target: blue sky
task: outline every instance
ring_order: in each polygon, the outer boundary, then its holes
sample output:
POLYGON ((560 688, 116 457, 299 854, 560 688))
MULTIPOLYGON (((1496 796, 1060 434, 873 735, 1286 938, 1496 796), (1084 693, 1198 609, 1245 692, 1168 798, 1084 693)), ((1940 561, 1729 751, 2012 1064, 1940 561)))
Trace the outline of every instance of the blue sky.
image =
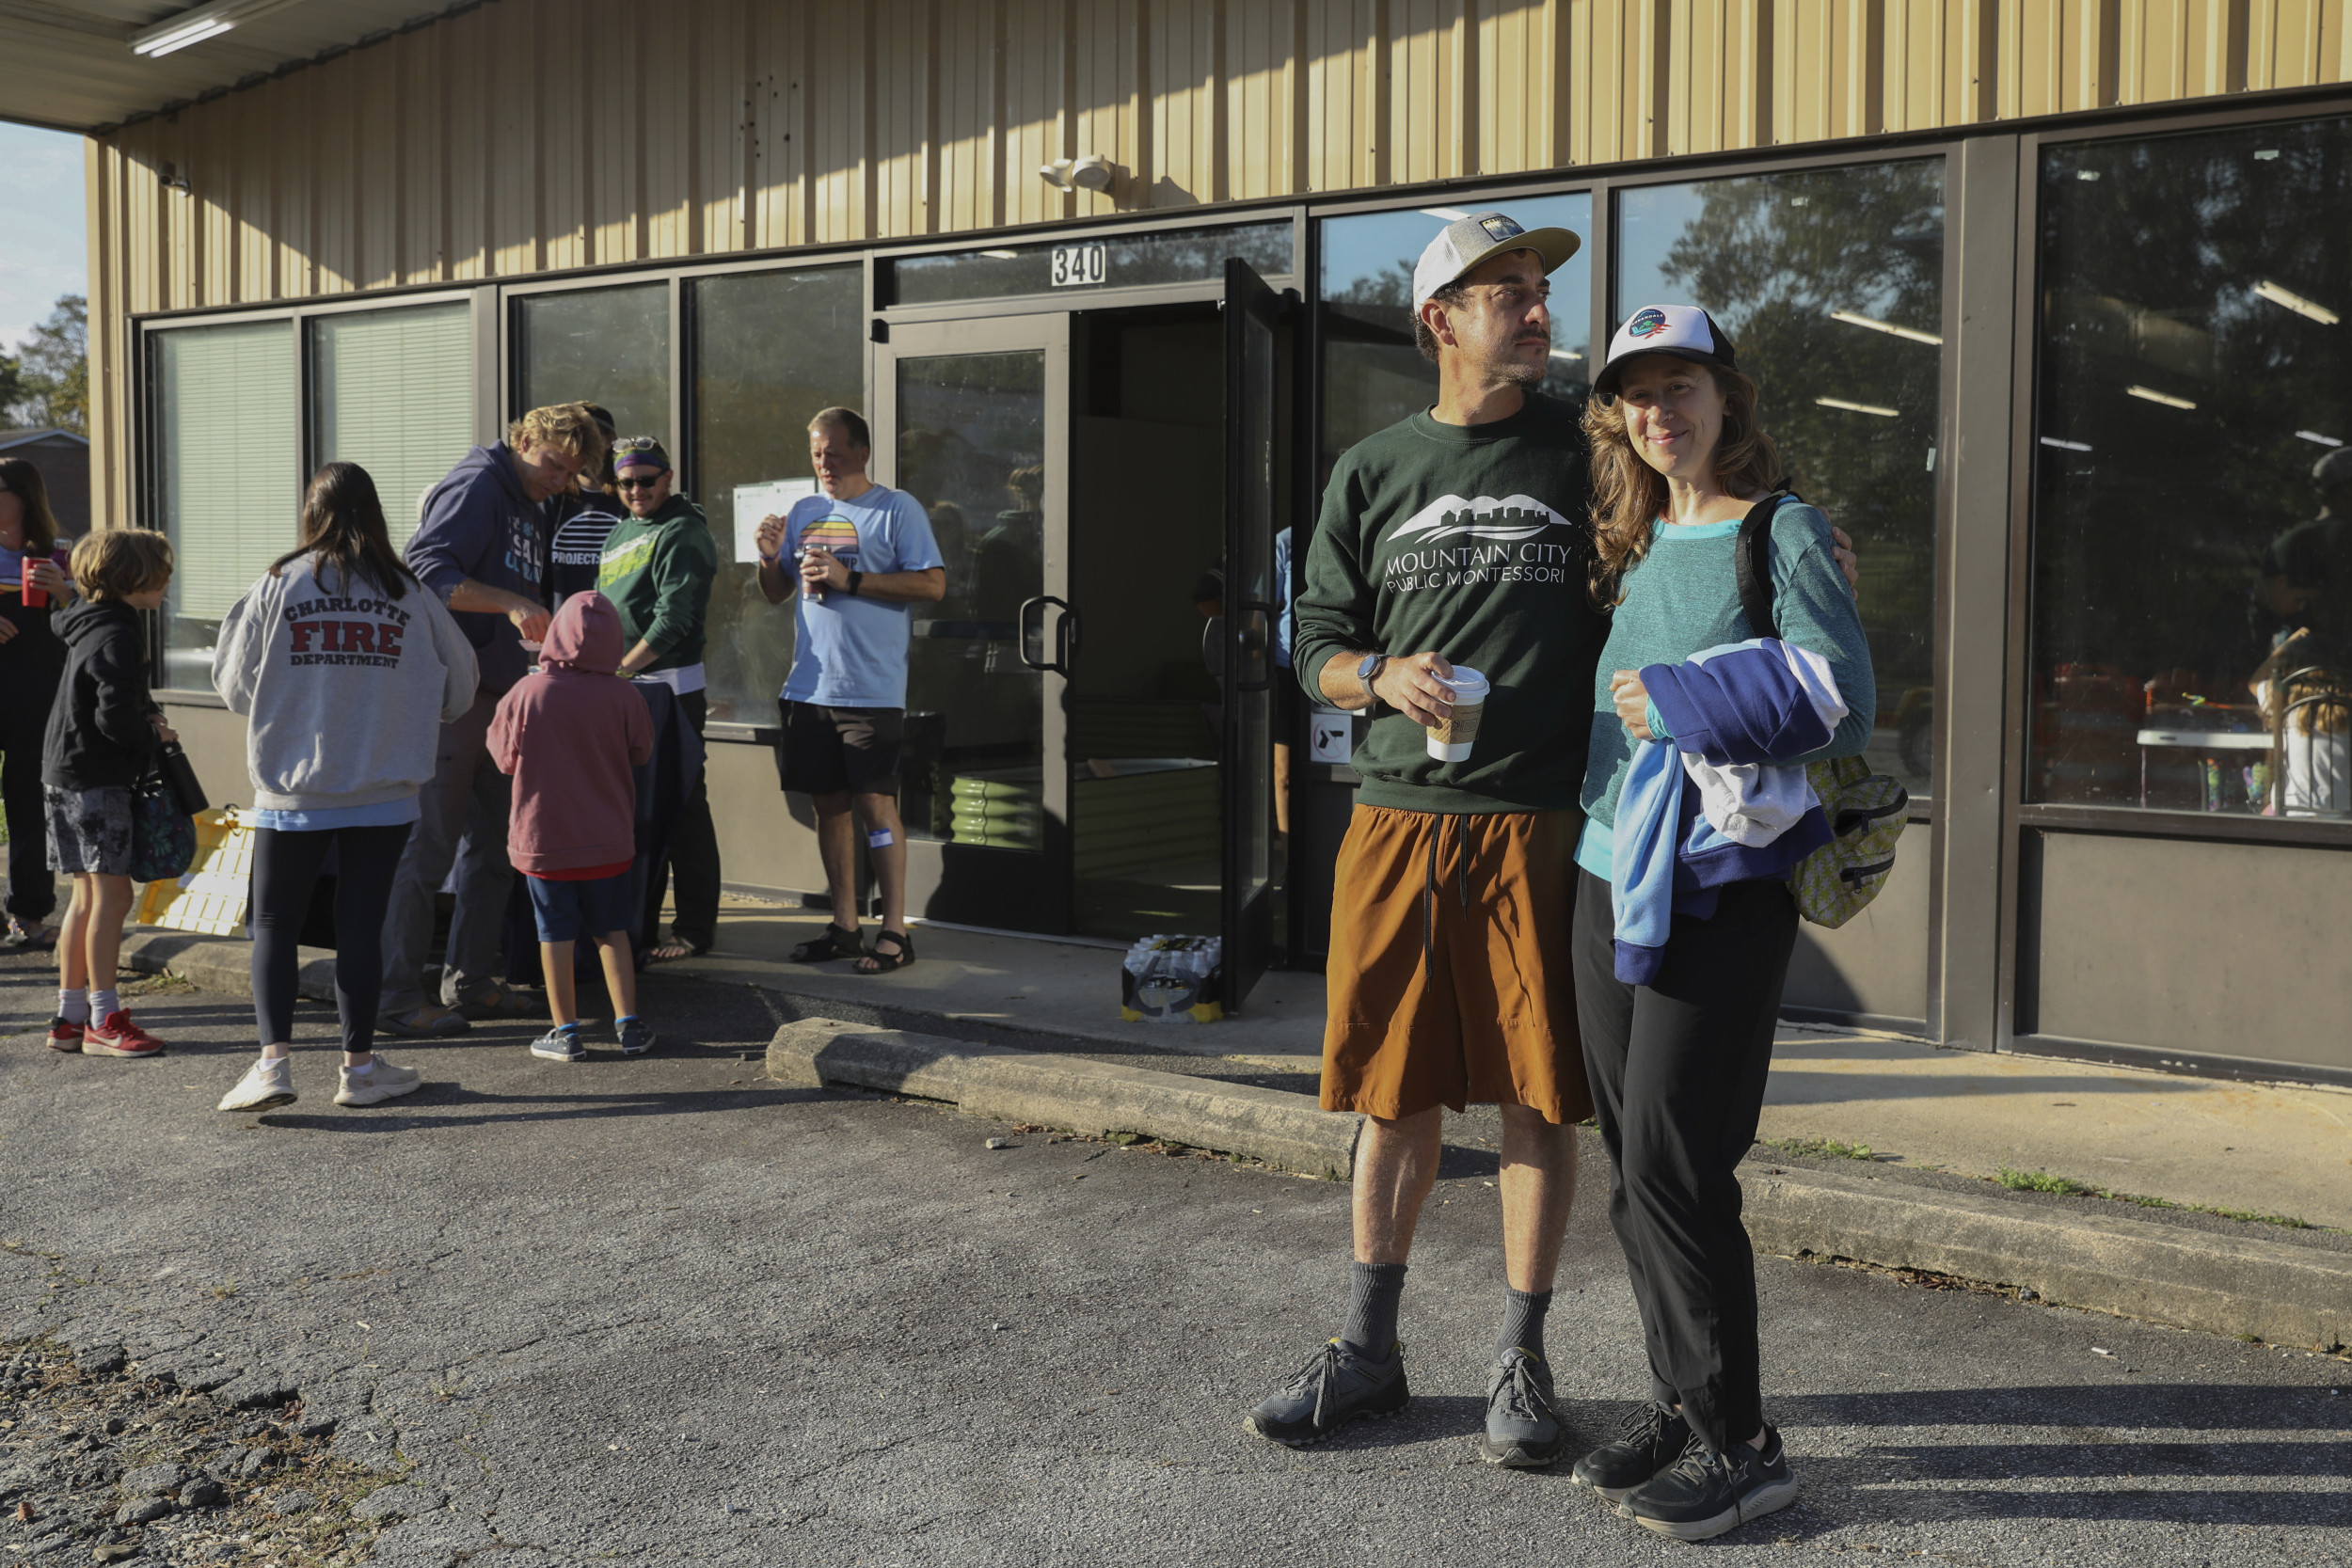
POLYGON ((0 229, 0 345, 12 350, 62 293, 87 293, 83 138, 74 135, 0 122, 0 166, 10 171, 10 221, 0 229))

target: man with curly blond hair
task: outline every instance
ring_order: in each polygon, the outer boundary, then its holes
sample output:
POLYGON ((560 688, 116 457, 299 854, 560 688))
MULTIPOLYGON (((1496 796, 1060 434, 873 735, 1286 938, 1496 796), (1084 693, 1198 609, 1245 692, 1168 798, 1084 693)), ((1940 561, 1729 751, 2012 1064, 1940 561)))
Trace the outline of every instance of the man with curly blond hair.
POLYGON ((544 502, 567 487, 580 470, 600 462, 605 441, 587 404, 573 403, 532 409, 512 423, 506 440, 472 450, 424 499, 421 523, 403 554, 421 584, 441 597, 472 644, 480 669, 480 690, 470 711, 443 728, 435 778, 420 795, 421 815, 396 871, 383 933, 384 973, 379 1030, 400 1037, 465 1034, 471 1019, 535 1015, 536 1005, 505 990, 494 976, 513 874, 505 842, 510 780, 490 762, 486 734, 500 698, 526 673, 550 622, 546 587, 548 555, 544 502), (433 929, 433 897, 455 865, 455 903, 437 996, 427 994, 422 978, 433 929))

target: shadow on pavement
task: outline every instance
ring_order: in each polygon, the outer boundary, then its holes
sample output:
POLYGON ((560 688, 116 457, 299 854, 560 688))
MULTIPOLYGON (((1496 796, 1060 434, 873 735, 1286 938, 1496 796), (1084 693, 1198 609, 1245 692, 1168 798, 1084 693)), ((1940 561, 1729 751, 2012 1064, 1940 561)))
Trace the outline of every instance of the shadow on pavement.
POLYGON ((2064 1386, 1776 1396, 1770 1399, 1772 1414, 1794 1429, 1802 1425, 1912 1427, 1947 1425, 2044 1426, 2063 1428, 2071 1445, 2114 1445, 2119 1450, 2137 1448, 2128 1433, 2138 1429, 2336 1431, 2350 1421, 2352 1408, 2352 1401, 2290 1386, 2153 1384, 2064 1386))
POLYGON ((426 1083, 416 1098, 399 1101, 400 1109, 387 1114, 375 1107, 357 1107, 332 1115, 264 1113, 256 1118, 257 1124, 273 1128, 346 1132, 372 1132, 504 1123, 574 1120, 623 1117, 670 1116, 744 1111, 830 1097, 826 1091, 802 1088, 787 1089, 758 1088, 583 1096, 502 1095, 426 1083), (443 1106, 520 1106, 538 1104, 549 1108, 489 1110, 444 1115, 443 1106))

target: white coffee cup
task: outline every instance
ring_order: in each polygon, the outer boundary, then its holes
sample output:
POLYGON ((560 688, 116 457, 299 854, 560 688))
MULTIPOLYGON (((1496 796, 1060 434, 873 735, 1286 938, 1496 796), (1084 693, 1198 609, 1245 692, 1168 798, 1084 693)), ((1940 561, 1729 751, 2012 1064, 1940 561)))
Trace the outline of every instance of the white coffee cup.
POLYGON ((1479 672, 1466 666, 1454 665, 1452 677, 1437 677, 1454 692, 1451 717, 1438 724, 1426 726, 1428 754, 1435 759, 1447 762, 1467 761, 1471 753, 1490 688, 1487 679, 1479 672))

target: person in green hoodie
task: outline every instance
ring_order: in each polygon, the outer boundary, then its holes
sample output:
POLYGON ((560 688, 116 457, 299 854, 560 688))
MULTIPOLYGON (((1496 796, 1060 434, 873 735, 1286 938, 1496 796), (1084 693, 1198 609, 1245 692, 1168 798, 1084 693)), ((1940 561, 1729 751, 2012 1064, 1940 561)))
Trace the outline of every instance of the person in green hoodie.
MULTIPOLYGON (((618 610, 628 648, 618 670, 622 676, 667 685, 674 690, 698 736, 707 720, 703 657, 707 607, 718 565, 717 549, 702 509, 674 489, 675 474, 666 451, 656 437, 642 436, 620 438, 613 446, 612 460, 619 494, 629 514, 605 537, 596 587, 618 610)), ((659 920, 667 879, 653 879, 646 890, 642 931, 653 960, 685 958, 707 951, 714 940, 722 872, 705 779, 698 779, 674 828, 668 862, 675 873, 676 914, 670 940, 661 941, 659 920)))

